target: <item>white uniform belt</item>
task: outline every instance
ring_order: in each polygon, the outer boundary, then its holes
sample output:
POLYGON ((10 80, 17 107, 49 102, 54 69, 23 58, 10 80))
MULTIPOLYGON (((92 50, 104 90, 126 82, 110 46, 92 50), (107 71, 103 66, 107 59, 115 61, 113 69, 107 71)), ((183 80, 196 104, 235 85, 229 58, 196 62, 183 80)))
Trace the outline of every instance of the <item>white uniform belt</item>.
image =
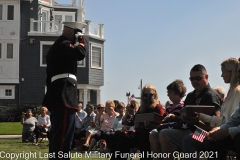
POLYGON ((55 81, 55 80, 63 78, 68 78, 68 77, 73 79, 77 81, 77 79, 75 75, 68 73, 62 73, 64 74, 59 74, 54 76, 51 78, 51 82, 55 81))

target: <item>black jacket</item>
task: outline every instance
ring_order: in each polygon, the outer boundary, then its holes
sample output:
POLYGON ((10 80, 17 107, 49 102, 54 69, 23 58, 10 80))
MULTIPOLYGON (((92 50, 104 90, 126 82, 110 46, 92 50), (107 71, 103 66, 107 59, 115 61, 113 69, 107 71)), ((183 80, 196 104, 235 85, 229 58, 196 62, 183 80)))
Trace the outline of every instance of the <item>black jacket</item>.
POLYGON ((77 73, 77 61, 79 61, 85 58, 86 51, 84 47, 80 46, 73 46, 69 40, 62 36, 60 36, 58 40, 55 41, 55 42, 49 50, 46 57, 47 61, 47 77, 46 81, 47 85, 47 92, 44 98, 42 106, 46 106, 49 108, 53 106, 63 105, 70 108, 78 108, 77 87, 77 81, 71 78, 64 78, 58 79, 52 82, 51 83, 51 78, 56 75, 65 73, 69 73, 75 75, 76 77, 77 73))
POLYGON ((195 94, 195 90, 187 94, 187 96, 184 102, 184 106, 189 105, 210 105, 215 106, 216 110, 219 109, 222 103, 221 98, 217 92, 213 89, 211 88, 209 84, 201 91, 201 92, 196 98, 195 94))

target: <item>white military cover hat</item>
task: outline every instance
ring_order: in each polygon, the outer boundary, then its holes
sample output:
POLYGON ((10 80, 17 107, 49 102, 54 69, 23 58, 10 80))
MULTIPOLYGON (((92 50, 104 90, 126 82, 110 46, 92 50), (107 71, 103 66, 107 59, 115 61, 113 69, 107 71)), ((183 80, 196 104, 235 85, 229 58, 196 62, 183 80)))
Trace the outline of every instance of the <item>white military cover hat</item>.
POLYGON ((64 26, 66 26, 70 28, 77 29, 81 30, 82 31, 84 27, 85 29, 86 24, 81 22, 65 22, 67 21, 63 22, 64 26))

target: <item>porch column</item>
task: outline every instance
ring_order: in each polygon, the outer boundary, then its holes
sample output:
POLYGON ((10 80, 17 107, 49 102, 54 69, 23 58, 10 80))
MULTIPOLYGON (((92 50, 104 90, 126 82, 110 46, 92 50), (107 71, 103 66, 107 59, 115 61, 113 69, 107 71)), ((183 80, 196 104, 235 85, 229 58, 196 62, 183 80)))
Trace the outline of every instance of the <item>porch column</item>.
POLYGON ((86 108, 87 102, 88 104, 87 93, 88 89, 84 89, 83 92, 84 90, 83 95, 83 108, 86 108))
POLYGON ((97 90, 97 104, 101 103, 101 96, 100 93, 101 95, 101 90, 97 90))

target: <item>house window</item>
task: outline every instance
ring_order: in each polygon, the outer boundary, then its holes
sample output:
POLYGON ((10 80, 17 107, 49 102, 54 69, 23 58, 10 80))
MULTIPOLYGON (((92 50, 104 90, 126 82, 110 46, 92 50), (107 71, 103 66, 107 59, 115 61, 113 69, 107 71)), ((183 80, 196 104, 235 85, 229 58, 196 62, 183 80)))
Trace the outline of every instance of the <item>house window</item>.
POLYGON ((3 5, 0 5, 0 20, 2 20, 3 10, 3 5))
POLYGON ((62 22, 67 21, 71 22, 75 21, 75 12, 67 12, 57 11, 53 11, 53 15, 55 23, 56 26, 61 27, 58 29, 62 30, 63 27, 62 22))
MULTIPOLYGON (((84 100, 84 90, 81 90, 80 88, 79 93, 79 101, 83 102, 84 100)), ((87 101, 90 102, 90 90, 87 90, 87 101)))
POLYGON ((5 92, 5 96, 9 96, 7 97, 12 96, 12 89, 6 89, 5 92))
POLYGON ((13 85, 0 85, 0 99, 14 99, 15 97, 15 86, 13 85))
POLYGON ((50 32, 51 27, 50 26, 49 19, 50 21, 50 9, 48 8, 42 7, 40 11, 41 18, 40 16, 41 22, 41 32, 50 32))
POLYGON ((102 69, 102 47, 98 46, 96 46, 92 45, 91 48, 91 68, 95 68, 102 69))
POLYGON ((13 47, 16 47, 14 43, 8 42, 4 42, 0 41, 0 59, 3 59, 10 60, 14 59, 15 56, 14 55, 15 48, 13 47))
POLYGON ((47 64, 46 60, 46 56, 50 48, 54 42, 48 41, 40 41, 40 66, 46 66, 47 64))
POLYGON ((80 67, 85 67, 85 59, 87 58, 82 59, 84 60, 78 61, 77 62, 77 66, 80 67))
POLYGON ((73 21, 73 17, 71 16, 66 15, 65 17, 65 21, 72 22, 73 21))
POLYGON ((7 59, 13 59, 13 44, 7 44, 7 59))
POLYGON ((14 6, 12 5, 8 5, 8 6, 7 10, 8 8, 7 13, 7 20, 14 20, 14 6))

